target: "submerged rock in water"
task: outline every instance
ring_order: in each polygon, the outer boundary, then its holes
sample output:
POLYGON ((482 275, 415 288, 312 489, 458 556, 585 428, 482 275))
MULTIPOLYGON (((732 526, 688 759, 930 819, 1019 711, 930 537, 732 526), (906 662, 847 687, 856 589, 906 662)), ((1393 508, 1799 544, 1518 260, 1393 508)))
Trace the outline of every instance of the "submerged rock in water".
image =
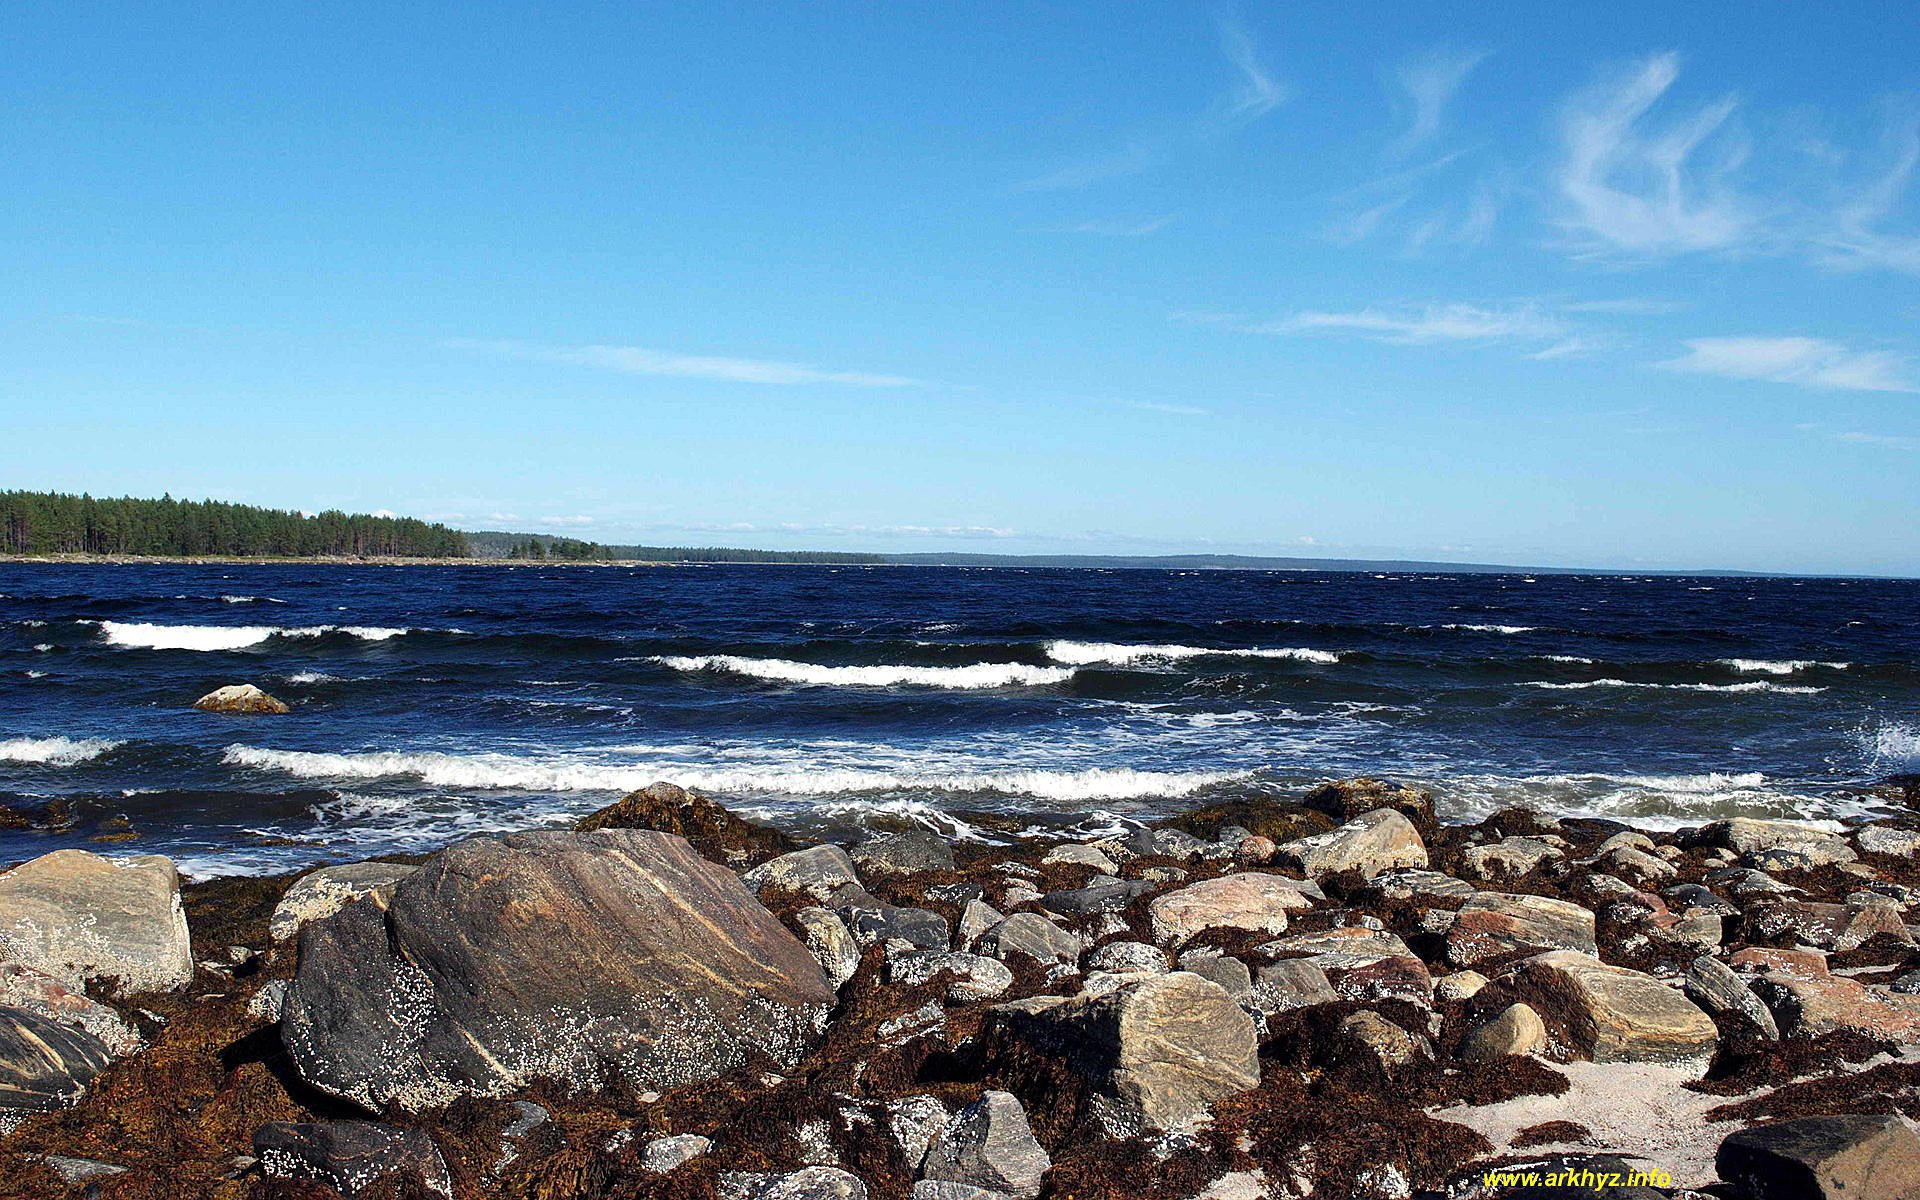
POLYGON ((224 685, 196 699, 192 707, 207 712, 239 714, 288 714, 291 710, 287 704, 252 684, 224 685))
POLYGON ((447 848, 395 885, 390 901, 373 894, 302 930, 298 971, 286 999, 281 1034, 297 1071, 310 1084, 376 1111, 390 1103, 411 1110, 448 1103, 462 1095, 499 1095, 541 1077, 591 1089, 619 1079, 639 1088, 662 1090, 735 1070, 755 1051, 790 1066, 821 1032, 834 991, 814 958, 728 871, 699 857, 681 837, 638 830, 604 829, 588 833, 543 832, 468 839, 447 848))
POLYGON ((172 861, 156 854, 116 860, 78 850, 62 850, 41 856, 0 875, 0 959, 18 962, 78 990, 91 982, 115 981, 122 994, 165 991, 185 986, 194 974, 189 932, 180 895, 178 873, 172 861))

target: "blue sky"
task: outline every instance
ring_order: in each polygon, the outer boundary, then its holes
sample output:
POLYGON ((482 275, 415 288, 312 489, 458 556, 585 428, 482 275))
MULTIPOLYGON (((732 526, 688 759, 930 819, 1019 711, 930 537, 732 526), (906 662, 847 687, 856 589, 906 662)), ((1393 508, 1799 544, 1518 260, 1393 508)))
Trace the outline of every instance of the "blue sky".
POLYGON ((615 541, 988 552, 1227 552, 1920 574, 1920 27, 1909 4, 1479 5, 818 5, 705 6, 15 5, 0 21, 0 407, 4 485, 392 511, 615 541))

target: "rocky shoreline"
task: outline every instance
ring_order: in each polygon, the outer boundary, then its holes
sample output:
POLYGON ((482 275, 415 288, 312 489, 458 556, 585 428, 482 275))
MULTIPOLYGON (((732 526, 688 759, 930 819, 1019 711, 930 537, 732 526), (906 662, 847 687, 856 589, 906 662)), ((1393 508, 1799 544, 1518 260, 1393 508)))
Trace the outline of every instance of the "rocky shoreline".
POLYGON ((802 845, 665 783, 634 794, 567 830, 468 838, 430 856, 182 885, 170 861, 56 851, 0 876, 0 1196, 444 1197, 1009 1200, 1544 1196, 1920 1197, 1920 951, 1905 917, 1920 895, 1920 822, 1900 820, 1835 831, 1743 818, 1667 834, 1514 810, 1471 825, 1438 824, 1426 793, 1353 779, 1293 798, 1208 808, 1092 843, 957 844, 911 829, 853 846, 802 845), (1497 1171, 1533 1172, 1547 1182, 1501 1183, 1497 1171))

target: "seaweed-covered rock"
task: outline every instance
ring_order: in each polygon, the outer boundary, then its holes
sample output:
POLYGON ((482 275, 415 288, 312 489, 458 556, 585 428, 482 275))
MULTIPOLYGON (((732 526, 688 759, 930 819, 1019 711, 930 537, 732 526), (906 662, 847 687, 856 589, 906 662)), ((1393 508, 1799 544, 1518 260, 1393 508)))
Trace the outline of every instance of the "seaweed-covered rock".
POLYGON ((923 1179, 966 1184, 1019 1199, 1038 1195, 1043 1177, 1052 1165, 1048 1154, 1033 1135, 1025 1112, 1017 1098, 1004 1091, 988 1091, 977 1101, 961 1110, 934 1138, 926 1154, 922 1168, 923 1179))
POLYGON ((799 926, 807 948, 825 972, 830 983, 837 991, 847 983, 857 971, 861 957, 860 945, 846 925, 837 914, 823 907, 810 906, 794 912, 793 920, 799 926))
POLYGON ((574 828, 583 832, 605 829, 639 829, 674 834, 686 839, 702 856, 736 867, 751 865, 798 848, 797 843, 779 831, 744 820, 713 801, 669 783, 655 783, 585 817, 574 828))
POLYGON ((1108 876, 1095 878, 1082 887, 1045 893, 1039 901, 1042 907, 1061 915, 1074 916, 1098 912, 1117 912, 1127 907, 1138 897, 1151 889, 1148 883, 1138 880, 1124 880, 1108 876))
POLYGON ((951 932, 945 918, 931 910, 889 904, 856 887, 847 887, 834 894, 832 901, 835 910, 861 945, 870 945, 899 938, 927 950, 946 950, 951 944, 951 932))
POLYGON ((1524 949, 1564 949, 1597 956, 1594 912, 1573 902, 1533 895, 1480 892, 1462 904, 1446 936, 1447 961, 1458 967, 1466 967, 1524 949))
POLYGON ((1203 931, 1218 928, 1277 934, 1286 932, 1289 912, 1312 908, 1313 901, 1296 881, 1266 873, 1239 873, 1198 882, 1155 898, 1148 906, 1154 940, 1176 949, 1203 931))
POLYGON ((1417 824, 1431 824, 1434 812, 1431 793, 1372 778, 1361 777, 1324 784, 1310 791, 1302 800, 1305 806, 1328 815, 1341 822, 1346 822, 1366 813, 1382 809, 1395 810, 1417 824))
POLYGON ((58 1022, 41 1013, 17 1007, 0 1007, 0 1128, 7 1114, 58 1109, 76 1102, 93 1079, 110 1064, 113 1056, 104 1042, 79 1027, 58 1022))
POLYGON ((269 930, 272 940, 281 941, 292 939, 305 922, 333 914, 353 900, 384 889, 389 894, 396 883, 417 868, 410 865, 373 862, 360 862, 320 868, 296 880, 287 890, 271 917, 269 930))
POLYGON ((1556 846, 1537 838, 1516 835, 1505 838, 1498 842, 1468 847, 1462 856, 1468 874, 1479 879, 1515 878, 1525 875, 1544 863, 1560 857, 1562 853, 1556 846))
MULTIPOLYGON (((1363 1001, 1398 1000, 1424 1007, 1431 1006, 1433 991, 1432 978, 1424 962, 1396 934, 1363 926, 1342 926, 1324 930, 1291 935, 1262 946, 1259 953, 1270 959, 1301 961, 1320 970, 1339 999, 1363 1001)), ((1269 972, 1262 967, 1261 977, 1269 977, 1269 972)))
POLYGON ((791 1064, 819 1034, 834 993, 816 960, 727 871, 702 858, 680 837, 638 830, 603 829, 588 833, 539 832, 467 839, 442 851, 394 887, 390 901, 371 895, 302 930, 298 971, 286 999, 280 1033, 296 1068, 307 1083, 376 1111, 388 1103, 412 1110, 447 1103, 463 1095, 498 1095, 542 1077, 590 1088, 619 1078, 637 1087, 663 1089, 709 1078, 741 1065, 752 1051, 791 1064))
POLYGON ((252 684, 238 684, 219 687, 197 699, 191 707, 205 712, 252 715, 283 715, 291 711, 287 704, 252 684))
POLYGON ((432 1191, 451 1198, 452 1184, 447 1164, 428 1133, 369 1121, 330 1121, 298 1124, 274 1121, 258 1128, 252 1141, 263 1172, 270 1177, 311 1180, 322 1183, 348 1196, 355 1196, 382 1178, 397 1175, 410 1179, 432 1191))
POLYGON ((916 950, 891 957, 888 964, 888 981, 895 984, 918 985, 926 983, 944 974, 950 979, 945 996, 950 1003, 963 1004, 999 997, 1013 985, 1013 974, 1007 966, 995 959, 975 954, 960 952, 916 950))
POLYGON ((1097 1125, 1114 1136, 1181 1129, 1206 1113, 1211 1102, 1259 1086, 1258 1037, 1251 1018, 1216 984, 1186 971, 1133 977, 1101 994, 1083 993, 1073 998, 1041 997, 1000 1006, 992 1012, 998 1028, 1045 1053, 1057 1054, 1094 1089, 1089 1113, 1097 1125))
POLYGON ((1887 935, 1898 941, 1910 943, 1914 940, 1902 919, 1902 911, 1895 903, 1821 903, 1792 900, 1780 900, 1754 909, 1748 916, 1756 940, 1786 936, 1800 943, 1837 951, 1853 950, 1877 935, 1887 935))
POLYGON ((193 978, 194 966, 189 932, 181 900, 178 873, 171 859, 155 855, 113 859, 70 848, 43 855, 0 875, 0 959, 17 962, 77 988, 94 981, 115 980, 122 993, 167 991, 185 986, 193 978))
POLYGON ((1854 1200, 1920 1196, 1920 1135, 1899 1115, 1849 1114, 1799 1118, 1741 1130, 1724 1139, 1715 1158, 1719 1176, 1754 1200, 1854 1200))
POLYGON ((1742 855, 1752 866, 1763 868, 1808 868, 1855 861, 1858 855, 1841 835, 1790 821, 1734 818, 1702 826, 1694 840, 1699 845, 1724 848, 1742 855))
POLYGON ((1275 860, 1314 877, 1354 871, 1367 880, 1389 869, 1404 867, 1425 868, 1429 862, 1426 847, 1416 827, 1397 810, 1384 808, 1362 814, 1333 830, 1279 846, 1275 860))
POLYGON ((1676 990, 1643 973, 1601 962, 1590 955, 1561 950, 1540 954, 1516 963, 1505 980, 1519 994, 1537 998, 1535 1005, 1563 1014, 1576 1048, 1597 1063, 1634 1062, 1705 1063, 1718 1045, 1718 1031, 1710 1017, 1676 990))

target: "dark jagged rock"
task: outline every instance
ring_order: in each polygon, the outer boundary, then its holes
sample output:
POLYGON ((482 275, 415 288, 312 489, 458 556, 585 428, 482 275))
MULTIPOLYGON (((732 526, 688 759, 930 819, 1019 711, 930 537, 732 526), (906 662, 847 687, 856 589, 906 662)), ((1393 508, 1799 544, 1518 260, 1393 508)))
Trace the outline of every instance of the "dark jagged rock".
POLYGON ((111 1063, 113 1056, 105 1044, 85 1030, 55 1021, 46 1015, 20 1008, 0 1007, 0 1114, 52 1110, 75 1103, 92 1080, 111 1063))
POLYGON ((1720 1176, 1751 1200, 1858 1200, 1920 1196, 1920 1137, 1900 1116, 1860 1114, 1800 1118, 1738 1131, 1722 1142, 1715 1162, 1720 1176))
POLYGON ((1328 783, 1315 788, 1304 797, 1302 802, 1307 808, 1324 813, 1342 824, 1371 811, 1385 808, 1397 811, 1422 829, 1431 829, 1434 818, 1433 800, 1430 793, 1376 779, 1362 777, 1328 783))
POLYGON ((788 853, 772 859, 745 873, 742 881, 757 894, 764 894, 769 887, 806 895, 817 901, 825 901, 842 888, 850 886, 858 887, 860 882, 854 863, 844 850, 836 846, 822 845, 788 853))
POLYGON ((819 1034, 834 994, 817 961, 729 872, 696 855, 682 838, 640 830, 604 829, 588 833, 540 832, 468 839, 441 852, 395 886, 390 902, 371 895, 302 930, 298 972, 286 998, 281 1036, 300 1075, 314 1086, 377 1111, 389 1102, 410 1110, 447 1103, 463 1095, 498 1095, 542 1077, 589 1089, 619 1079, 639 1087, 667 1088, 720 1075, 758 1051, 781 1063, 792 1063, 819 1034))
POLYGON ((927 830, 910 830, 872 839, 855 847, 851 853, 852 860, 861 870, 877 876, 903 876, 928 871, 951 871, 955 865, 953 851, 947 840, 927 830))
POLYGON ((1136 898, 1151 890, 1151 886, 1143 881, 1109 878, 1096 879, 1083 887, 1052 892, 1043 895, 1039 903, 1050 911, 1067 916, 1103 912, 1114 912, 1125 908, 1136 898))
POLYGON ((364 1121, 332 1121, 312 1123, 271 1122, 260 1127, 252 1139, 262 1170, 268 1177, 309 1180, 323 1183, 348 1196, 356 1196, 379 1180, 397 1174, 442 1195, 452 1197, 452 1182, 446 1162, 430 1136, 423 1131, 364 1121))
POLYGON ((856 887, 846 887, 832 897, 834 909, 860 944, 869 945, 900 938, 926 950, 947 950, 951 943, 951 931, 944 917, 930 910, 889 904, 856 887))
POLYGON ((798 848, 798 844, 781 832, 742 819, 715 802, 669 783, 656 783, 582 819, 574 828, 582 832, 603 829, 640 829, 675 834, 686 839, 702 856, 737 867, 754 864, 798 848))
POLYGON ((976 943, 976 951, 1004 962, 1024 958, 1043 965, 1076 962, 1081 951, 1082 939, 1061 929, 1040 915, 1028 912, 1013 914, 982 933, 976 943))
POLYGON ((1769 1009, 1738 975, 1710 954, 1701 954, 1689 967, 1683 984, 1685 995, 1711 1015, 1732 1022, 1765 1040, 1778 1040, 1780 1033, 1776 1021, 1769 1009))
POLYGON ((925 1179, 966 1184, 1018 1198, 1032 1197, 1040 1192, 1043 1176, 1051 1166, 1051 1160, 1034 1136, 1019 1100, 1004 1091, 988 1091, 976 1102, 961 1110, 935 1137, 925 1157, 921 1172, 925 1179))
POLYGON ((359 897, 383 890, 390 896, 393 885, 417 868, 410 865, 375 862, 361 862, 325 867, 302 876, 290 886, 273 912, 269 928, 270 937, 277 942, 294 938, 305 922, 332 914, 359 897))

